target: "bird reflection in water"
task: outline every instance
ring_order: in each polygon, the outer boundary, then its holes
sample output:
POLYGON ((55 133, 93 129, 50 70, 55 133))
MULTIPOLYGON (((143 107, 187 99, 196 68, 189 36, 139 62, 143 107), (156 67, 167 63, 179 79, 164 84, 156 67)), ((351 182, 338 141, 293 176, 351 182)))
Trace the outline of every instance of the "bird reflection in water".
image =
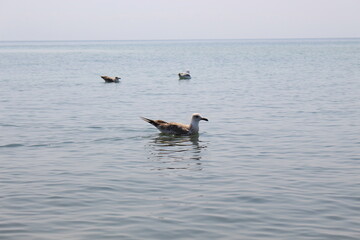
POLYGON ((187 136, 176 136, 161 134, 157 134, 156 136, 151 138, 151 140, 147 146, 149 153, 149 159, 160 165, 155 167, 154 170, 178 169, 182 169, 198 171, 202 170, 201 159, 202 158, 204 149, 206 149, 206 144, 200 141, 199 140, 199 135, 187 136))

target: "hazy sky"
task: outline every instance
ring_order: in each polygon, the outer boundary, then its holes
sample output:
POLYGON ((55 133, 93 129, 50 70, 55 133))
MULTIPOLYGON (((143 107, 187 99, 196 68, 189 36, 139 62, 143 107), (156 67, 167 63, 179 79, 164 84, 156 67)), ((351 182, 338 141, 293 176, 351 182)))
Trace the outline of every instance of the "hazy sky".
POLYGON ((114 40, 159 39, 230 39, 257 38, 315 38, 338 37, 360 37, 360 0, 0 0, 0 41, 11 40, 114 40))

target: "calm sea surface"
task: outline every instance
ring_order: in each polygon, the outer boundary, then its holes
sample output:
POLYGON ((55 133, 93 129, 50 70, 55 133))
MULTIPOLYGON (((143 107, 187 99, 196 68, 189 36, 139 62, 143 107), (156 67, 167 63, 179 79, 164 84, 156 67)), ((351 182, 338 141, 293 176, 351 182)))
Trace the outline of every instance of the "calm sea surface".
POLYGON ((33 240, 164 239, 236 239, 263 240, 315 239, 360 240, 360 39, 323 39, 308 40, 161 41, 37 42, 0 42, 0 239, 13 240, 33 240), (210 120, 200 123, 200 134, 196 137, 175 137, 162 135, 152 126, 138 118, 143 117, 188 123, 196 111, 210 120), (118 76, 122 78, 120 83, 105 84, 100 75, 118 76), (190 69, 192 80, 178 80, 177 73, 190 69))

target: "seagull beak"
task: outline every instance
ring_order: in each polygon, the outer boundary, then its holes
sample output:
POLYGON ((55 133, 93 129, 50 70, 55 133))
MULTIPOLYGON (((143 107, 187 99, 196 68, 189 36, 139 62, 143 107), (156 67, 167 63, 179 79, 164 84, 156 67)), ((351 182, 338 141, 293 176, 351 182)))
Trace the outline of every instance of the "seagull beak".
POLYGON ((201 118, 201 120, 208 121, 208 119, 206 118, 201 118))

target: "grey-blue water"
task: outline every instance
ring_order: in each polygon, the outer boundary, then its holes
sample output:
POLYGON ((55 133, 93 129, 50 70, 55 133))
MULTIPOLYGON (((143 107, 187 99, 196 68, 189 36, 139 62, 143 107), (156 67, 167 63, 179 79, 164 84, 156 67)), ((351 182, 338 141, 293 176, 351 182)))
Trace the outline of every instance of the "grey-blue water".
POLYGON ((269 239, 277 240, 300 239, 360 239, 360 39, 322 39, 316 40, 154 41, 64 42, 0 42, 0 239, 12 240, 99 239, 269 239), (210 121, 200 123, 199 137, 177 137, 162 135, 152 126, 138 118, 143 117, 188 123, 194 112, 200 113, 210 121), (100 75, 120 76, 121 83, 105 84, 100 75), (178 80, 177 73, 189 69, 192 74, 192 80, 178 80))

